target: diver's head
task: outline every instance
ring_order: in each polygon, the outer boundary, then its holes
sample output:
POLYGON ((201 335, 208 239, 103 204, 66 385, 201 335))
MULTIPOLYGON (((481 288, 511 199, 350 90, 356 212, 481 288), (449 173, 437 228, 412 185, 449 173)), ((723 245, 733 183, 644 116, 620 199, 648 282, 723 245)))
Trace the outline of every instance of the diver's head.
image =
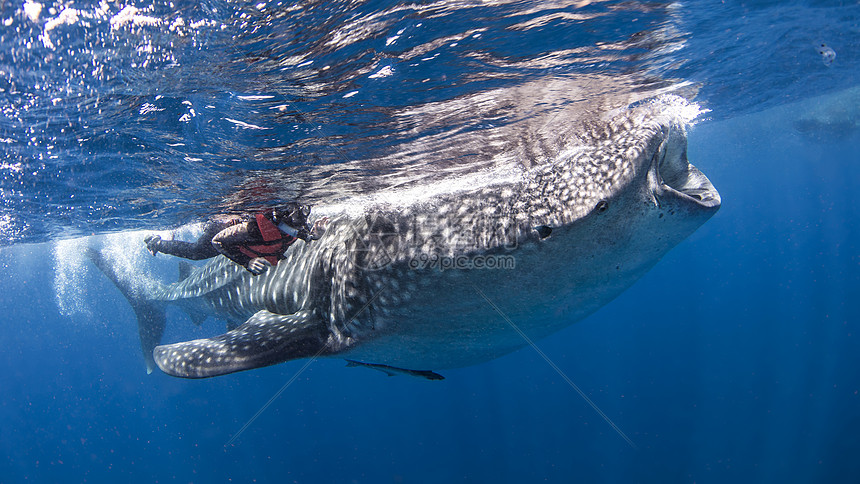
POLYGON ((273 210, 273 222, 279 226, 282 224, 300 231, 309 231, 308 222, 308 218, 311 210, 311 206, 292 202, 273 210))

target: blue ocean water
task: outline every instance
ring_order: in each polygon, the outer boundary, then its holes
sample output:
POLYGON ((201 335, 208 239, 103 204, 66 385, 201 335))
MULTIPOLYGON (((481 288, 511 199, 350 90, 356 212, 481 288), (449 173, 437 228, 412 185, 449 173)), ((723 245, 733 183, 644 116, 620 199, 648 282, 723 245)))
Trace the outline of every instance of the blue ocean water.
MULTIPOLYGON (((854 2, 702 2, 662 2, 362 3, 178 2, 151 6, 88 2, 4 4, 0 8, 0 136, 2 185, 0 303, 2 310, 0 482, 857 482, 860 477, 860 344, 858 340, 860 269, 858 130, 857 55, 860 7, 854 2), (451 160, 447 135, 471 136, 543 117, 568 98, 552 91, 520 117, 455 102, 524 83, 610 74, 645 94, 672 87, 711 111, 688 129, 690 158, 720 190, 722 210, 619 298, 579 324, 538 342, 541 349, 633 440, 633 450, 529 347, 489 363, 445 372, 446 381, 433 382, 351 368, 339 360, 316 360, 228 446, 227 442, 303 367, 303 360, 206 380, 188 381, 143 371, 133 312, 120 293, 80 257, 81 236, 118 237, 146 257, 135 230, 171 228, 205 215, 297 197, 315 202, 398 186, 485 167, 480 154, 451 160), (821 54, 821 43, 836 52, 835 60, 821 54)), ((168 313, 170 342, 219 333, 214 323, 197 329, 177 310, 168 313)), ((175 278, 175 266, 160 257, 155 268, 164 279, 175 278)))

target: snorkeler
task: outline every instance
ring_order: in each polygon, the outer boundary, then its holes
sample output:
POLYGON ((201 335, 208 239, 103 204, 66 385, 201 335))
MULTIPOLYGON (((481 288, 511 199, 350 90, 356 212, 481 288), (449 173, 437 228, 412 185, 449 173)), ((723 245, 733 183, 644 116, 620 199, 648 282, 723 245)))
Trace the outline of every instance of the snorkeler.
POLYGON ((221 254, 242 266, 255 275, 261 274, 284 258, 284 253, 297 239, 301 239, 307 243, 320 238, 324 233, 328 218, 324 216, 309 229, 307 220, 310 213, 310 206, 291 202, 282 208, 251 215, 217 216, 208 221, 204 227, 203 233, 196 242, 187 242, 175 240, 163 240, 159 235, 149 235, 144 240, 148 250, 154 255, 160 252, 188 259, 199 260, 210 258, 221 254))

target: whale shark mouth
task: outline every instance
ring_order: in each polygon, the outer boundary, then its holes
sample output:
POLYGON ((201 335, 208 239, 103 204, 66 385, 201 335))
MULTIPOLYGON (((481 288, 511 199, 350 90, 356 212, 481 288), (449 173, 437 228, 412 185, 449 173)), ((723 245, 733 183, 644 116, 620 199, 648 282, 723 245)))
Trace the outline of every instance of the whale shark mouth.
POLYGON ((686 142, 680 143, 671 136, 656 152, 652 163, 650 175, 654 183, 654 193, 670 193, 684 200, 694 203, 702 208, 717 209, 721 206, 721 198, 715 187, 703 173, 693 165, 688 162, 686 154, 686 142))

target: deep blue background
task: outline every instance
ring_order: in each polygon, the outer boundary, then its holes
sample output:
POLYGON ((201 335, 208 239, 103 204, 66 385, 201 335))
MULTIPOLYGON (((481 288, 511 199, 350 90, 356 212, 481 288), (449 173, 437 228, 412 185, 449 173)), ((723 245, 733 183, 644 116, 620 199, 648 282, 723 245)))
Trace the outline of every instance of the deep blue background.
MULTIPOLYGON (((790 121, 809 106, 777 109, 724 122, 705 122, 690 129, 690 159, 710 177, 725 201, 720 212, 625 294, 587 320, 537 343, 640 448, 633 450, 530 348, 486 364, 445 373, 446 381, 433 382, 344 367, 342 360, 316 361, 228 448, 224 444, 305 362, 299 361, 200 382, 144 373, 132 312, 117 290, 93 270, 82 275, 79 284, 89 285, 91 316, 63 317, 56 306, 50 245, 21 245, 0 249, 1 318, 0 481, 9 482, 671 482, 860 482, 860 346, 857 335, 860 307, 858 139, 818 140, 798 138, 790 121)), ((177 312, 171 312, 170 337, 218 332, 215 328, 195 329, 177 312)))

